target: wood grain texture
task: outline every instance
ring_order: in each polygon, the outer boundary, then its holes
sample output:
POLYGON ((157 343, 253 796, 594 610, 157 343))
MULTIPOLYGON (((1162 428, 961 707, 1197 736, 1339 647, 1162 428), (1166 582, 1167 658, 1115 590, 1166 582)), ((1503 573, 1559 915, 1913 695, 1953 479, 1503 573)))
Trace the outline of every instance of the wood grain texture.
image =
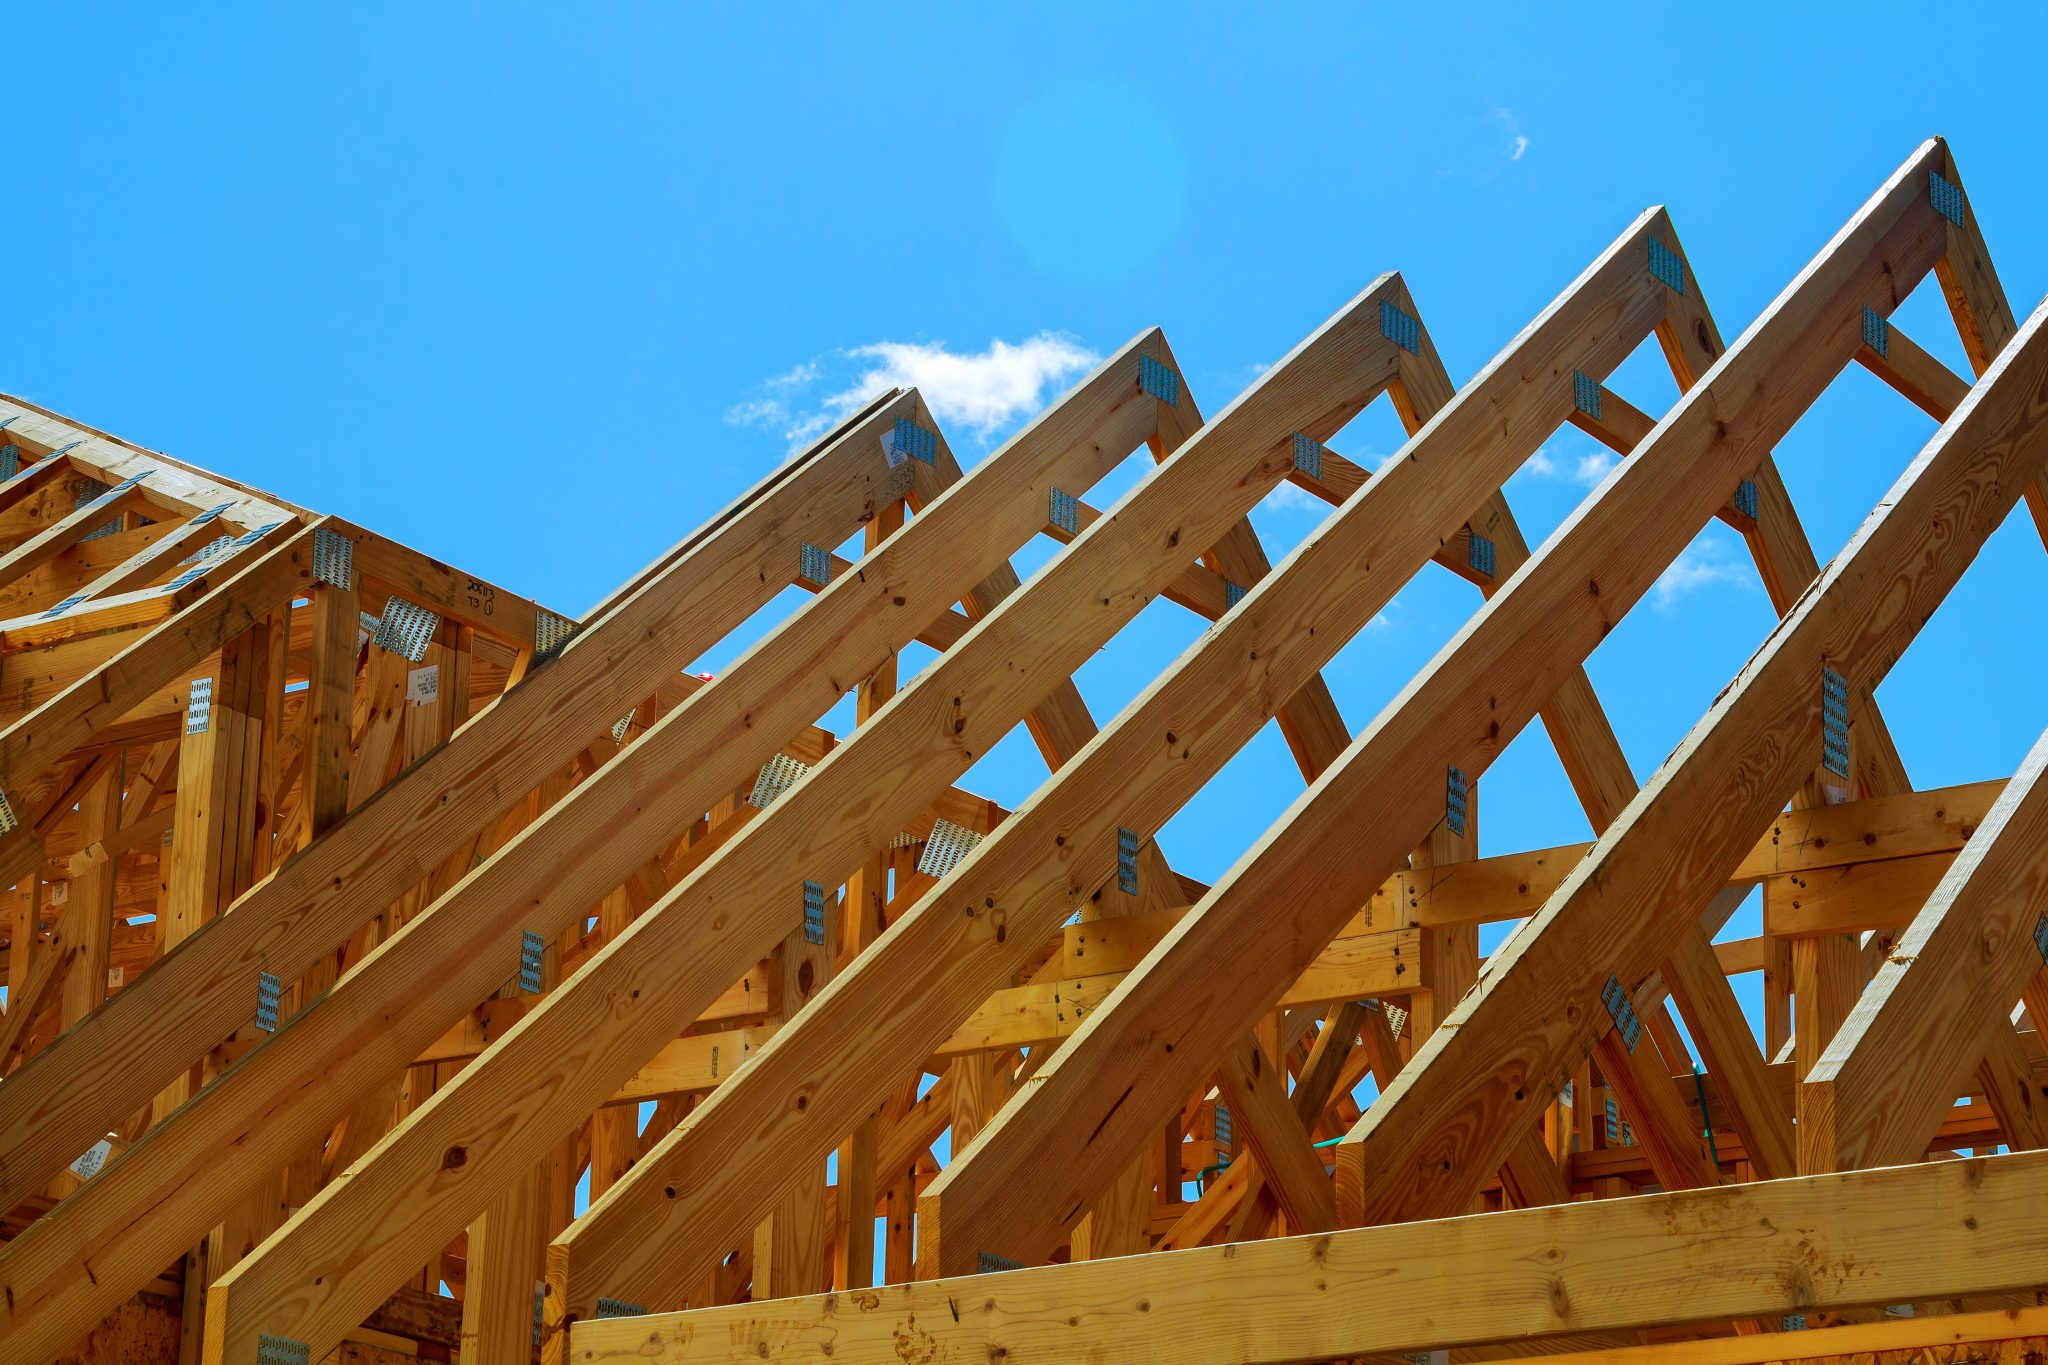
POLYGON ((2048 1156, 2028 1154, 1485 1215, 913 1284, 681 1314, 577 1323, 572 1358, 580 1365, 676 1365, 757 1361, 958 1365, 1095 1360, 1211 1365, 1312 1360, 1622 1329, 1665 1322, 1786 1313, 2032 1287, 2041 1277, 2037 1207, 2048 1194, 2048 1156))

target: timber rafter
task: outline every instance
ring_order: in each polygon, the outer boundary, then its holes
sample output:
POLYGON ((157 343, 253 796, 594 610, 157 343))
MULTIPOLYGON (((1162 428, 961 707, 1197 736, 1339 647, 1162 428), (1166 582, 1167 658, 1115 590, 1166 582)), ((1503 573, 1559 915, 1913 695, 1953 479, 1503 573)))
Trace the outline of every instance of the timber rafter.
POLYGON ((618 1361, 1319 1361, 1867 1358, 2048 1343, 2048 1047, 2048 738, 2006 779, 1915 792, 1874 692, 1996 528, 2023 503, 2048 539, 2048 307, 2016 320, 1947 145, 1923 143, 1742 335, 1726 343, 1670 212, 1646 210, 1460 386, 1403 276, 1382 274, 1211 416, 1160 330, 1140 332, 983 460, 962 461, 921 393, 882 392, 577 619, 373 534, 9 398, 0 403, 0 935, 0 1358, 53 1361, 139 1292, 176 1299, 187 1362, 233 1365, 399 1348, 476 1365, 618 1361), (1710 520, 1741 536, 1779 621, 1681 745, 1639 783, 1585 662, 1710 520), (1819 562, 1772 451, 1851 365, 1942 425, 1839 554, 1819 562), (1348 724, 1322 672, 1431 564, 1478 590, 1471 616, 1376 717, 1348 724), (1173 867, 1157 837, 1271 723, 1305 790, 1212 886, 1173 867), (1554 849, 1481 849, 1481 778, 1537 719, 1596 837, 1554 849), (1158 598, 1202 622, 1201 635, 1115 715, 1092 712, 1074 675, 1158 598), (1616 469, 1535 548, 1509 507, 1510 479, 1567 425, 1614 452, 1616 469), (974 791, 977 763, 1013 732, 1029 736, 1049 776, 1012 810, 974 791), (1275 562, 1247 516, 1283 482, 1328 506, 1327 520, 1275 562), (1972 379, 1891 322, 1922 282, 1948 306, 1972 379), (1406 440, 1383 461, 1346 458, 1351 421, 1384 397, 1406 440), (1616 391, 1652 341, 1679 393, 1660 417, 1616 391), (1140 451, 1143 472, 1114 502, 1095 492, 1140 451), (1731 982, 1762 975, 1760 1028, 1731 982), (1028 576, 1011 563, 1036 538, 1053 552, 1028 576), (1754 895, 1761 932, 1723 932, 1754 895), (1481 926, 1515 926, 1483 959, 1481 926), (695 661, 744 642, 715 676, 695 661))

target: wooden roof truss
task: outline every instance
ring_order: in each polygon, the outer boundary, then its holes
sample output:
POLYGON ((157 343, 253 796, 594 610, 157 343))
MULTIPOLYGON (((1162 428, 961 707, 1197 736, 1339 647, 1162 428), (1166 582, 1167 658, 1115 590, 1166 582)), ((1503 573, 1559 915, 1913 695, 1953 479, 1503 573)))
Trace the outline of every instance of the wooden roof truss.
POLYGON ((583 617, 572 620, 378 538, 8 400, 0 403, 0 825, 10 936, 0 1043, 0 1343, 8 1360, 52 1361, 139 1290, 176 1290, 189 1361, 269 1364, 389 1343, 466 1362, 775 1360, 1353 1360, 1417 1353, 1754 1361, 2046 1338, 2048 1146, 2046 739, 2010 781, 1913 792, 1873 691, 2021 498, 2048 537, 2048 334, 2011 314, 1947 146, 1930 140, 1892 176, 1734 345, 1725 344, 1669 215, 1646 211, 1462 389, 1452 384, 1402 278, 1383 275, 1209 419, 1157 329, 1123 347, 967 475, 917 392, 881 394, 583 617), (1686 739, 1639 789, 1583 663, 1710 519, 1742 535, 1780 623, 1686 739), (1818 564, 1771 449, 1852 363, 1944 424, 1838 556, 1818 564), (1380 714, 1354 733, 1320 672, 1432 560, 1479 589, 1472 617, 1380 714), (1213 887, 1175 871, 1152 838, 1273 720, 1308 786, 1213 887), (1479 777, 1539 716, 1597 838, 1592 844, 1478 857, 1479 777), (1158 596, 1214 624, 1116 716, 1092 716, 1072 675, 1158 596), (1617 470, 1534 552, 1502 487, 1567 422, 1621 456, 1617 470), (1052 776, 1014 813, 955 784, 1021 722, 1052 776), (1336 509, 1276 568, 1245 516, 1284 480, 1336 509), (1949 304, 1976 382, 1957 376, 1889 321, 1929 274, 1949 304), (1680 393, 1660 420, 1606 386, 1616 367, 1654 336, 1680 393), (1408 441, 1374 471, 1330 448, 1383 395, 1408 441), (1111 508, 1086 499, 1139 447, 1155 462, 1111 508), (1765 1036, 1752 1032, 1727 978, 1765 972, 1765 1036), (742 628, 757 639, 716 677, 684 670, 742 628), (1761 884, 1765 934, 1716 939, 1761 884), (1063 547, 1023 582, 1010 557, 1039 534, 1063 547), (818 724, 850 693, 857 723, 842 737, 818 724), (1479 925, 1522 921, 1482 963, 1479 925), (935 657, 900 677, 910 641, 935 657))

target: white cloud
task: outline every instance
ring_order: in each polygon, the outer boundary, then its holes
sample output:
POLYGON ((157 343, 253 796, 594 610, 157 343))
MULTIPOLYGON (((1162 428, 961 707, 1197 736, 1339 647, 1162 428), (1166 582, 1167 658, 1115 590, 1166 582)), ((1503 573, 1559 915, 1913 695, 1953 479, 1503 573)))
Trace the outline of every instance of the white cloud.
POLYGON ((1731 584, 1740 589, 1755 589, 1754 571, 1727 545, 1719 541, 1702 538, 1690 545, 1662 574, 1651 589, 1652 606, 1661 611, 1668 611, 1682 598, 1702 589, 1721 584, 1731 584))
POLYGON ((1506 131, 1510 139, 1508 159, 1512 162, 1521 160, 1531 145, 1529 138, 1521 133, 1517 118, 1511 109, 1504 107, 1495 107, 1493 111, 1494 117, 1506 131))
POLYGON ((763 387, 770 390, 783 391, 808 385, 816 381, 820 373, 818 364, 813 361, 800 363, 784 373, 764 381, 763 387))
POLYGON ((1604 449, 1595 449, 1580 455, 1574 463, 1571 476, 1573 480, 1589 487, 1596 485, 1605 479, 1618 462, 1617 457, 1611 452, 1604 449))
POLYGON ((788 420, 786 405, 775 399, 752 399, 736 404, 727 411, 725 418, 728 424, 772 429, 786 424, 788 420))
POLYGON ((1271 362, 1252 362, 1237 369, 1226 381, 1234 390, 1242 390, 1265 374, 1271 367, 1271 362))
POLYGON ((983 352, 954 352, 941 343, 881 341, 843 350, 796 366, 760 385, 761 395, 734 404, 726 413, 727 423, 771 431, 800 446, 889 388, 918 388, 935 417, 954 435, 966 432, 985 442, 1002 428, 1040 407, 1048 389, 1099 364, 1099 354, 1068 335, 1043 331, 1018 343, 994 339, 983 352), (839 385, 820 395, 811 393, 822 384, 839 385))
POLYGON ((1264 499, 1264 504, 1276 511, 1318 516, 1326 514, 1333 509, 1325 500, 1283 479, 1264 499))
POLYGON ((1611 452, 1599 447, 1575 454, 1556 451, 1546 444, 1527 460, 1517 476, 1554 480, 1590 488, 1602 481, 1618 462, 1611 452))

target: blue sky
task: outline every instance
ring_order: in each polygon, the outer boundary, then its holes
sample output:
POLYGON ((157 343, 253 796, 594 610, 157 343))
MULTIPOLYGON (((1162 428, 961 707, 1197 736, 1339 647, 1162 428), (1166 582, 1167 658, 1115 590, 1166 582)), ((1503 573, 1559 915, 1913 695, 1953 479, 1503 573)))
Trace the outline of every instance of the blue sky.
MULTIPOLYGON (((252 8, 229 19, 186 7, 27 10, 10 17, 11 90, 0 138, 15 197, 0 222, 9 303, 0 388, 383 532, 576 613, 774 466, 798 436, 871 385, 906 378, 924 385, 964 460, 978 459, 1088 362, 1149 325, 1164 326, 1200 402, 1210 412, 1382 270, 1402 269, 1455 380, 1469 376, 1647 204, 1668 204, 1725 334, 1733 338, 1922 137, 1948 135, 2018 311, 2048 288, 2037 71, 2045 23, 2017 7, 1970 24, 1920 8, 1622 6, 1554 14, 1544 7, 908 6, 873 12, 798 3, 755 7, 450 5, 252 8)), ((2041 544, 2011 524, 1880 693, 1917 784, 2007 774, 2048 718, 2039 696, 2041 544)), ((1770 611, 1737 541, 1711 531, 1590 665, 1640 776, 1668 752, 1767 629, 1770 611)), ((1934 425, 1863 374, 1849 374, 1779 452, 1821 558, 1837 549, 1934 425)), ((1339 659, 1329 675, 1349 725, 1361 727, 1477 604, 1476 592, 1433 568, 1339 659)), ((1205 881, 1221 873, 1300 787, 1270 730, 1162 836, 1169 858, 1205 881)), ((1556 763, 1535 726, 1482 783, 1482 847, 1503 852, 1587 836, 1556 763)), ((1080 673, 1082 689, 1105 720, 1198 633, 1192 617, 1160 603, 1080 673)), ((1590 442, 1567 432, 1509 490, 1533 542, 1586 492, 1590 442)), ((970 783, 1014 803, 1044 775, 1021 736, 989 755, 970 783)), ((1276 560, 1324 513, 1281 496, 1254 514, 1276 560)), ((1939 302, 1926 290, 1897 316, 1902 328, 1962 368, 1939 302)), ((1651 354, 1613 381, 1637 405, 1662 412, 1672 387, 1651 354)), ((1370 463, 1399 441, 1383 406, 1333 444, 1370 463)))

